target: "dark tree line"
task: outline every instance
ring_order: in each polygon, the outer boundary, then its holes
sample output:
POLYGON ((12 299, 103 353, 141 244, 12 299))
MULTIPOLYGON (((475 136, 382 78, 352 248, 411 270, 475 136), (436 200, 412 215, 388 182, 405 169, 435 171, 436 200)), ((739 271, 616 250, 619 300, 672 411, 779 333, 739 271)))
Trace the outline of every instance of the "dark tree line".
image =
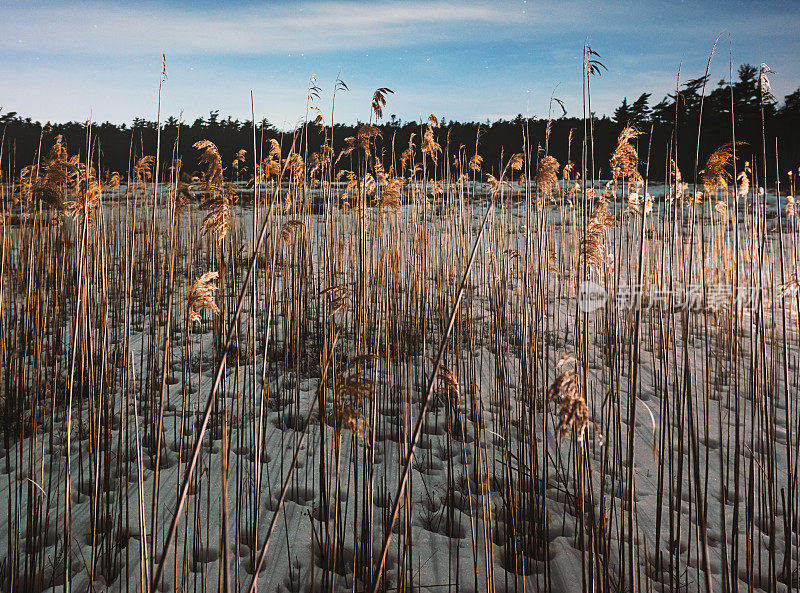
MULTIPOLYGON (((653 180, 663 180, 670 160, 675 158, 685 180, 693 179, 699 125, 702 119, 699 148, 699 170, 711 152, 734 139, 746 143, 738 148, 740 159, 758 163, 757 171, 764 171, 762 156, 765 146, 768 180, 774 183, 776 153, 782 177, 800 164, 800 89, 785 97, 782 105, 769 95, 762 98, 758 68, 743 64, 733 85, 723 80, 714 87, 704 77, 690 80, 652 106, 650 93, 644 93, 630 102, 625 98, 612 116, 594 116, 591 127, 596 177, 608 177, 608 160, 616 145, 618 136, 624 126, 633 125, 643 133, 637 138, 642 174, 653 180), (705 97, 700 108, 705 83, 705 97)), ((438 175, 459 151, 467 160, 477 151, 483 158, 483 173, 496 173, 511 155, 522 151, 527 136, 533 157, 548 152, 563 165, 572 160, 579 172, 585 125, 581 118, 563 116, 551 121, 518 117, 511 120, 500 120, 489 123, 444 121, 434 134, 448 157, 437 159, 438 175)), ((167 171, 175 156, 182 158, 182 171, 189 173, 198 168, 197 153, 191 145, 205 138, 217 144, 226 167, 232 162, 238 150, 245 149, 252 164, 253 122, 221 117, 213 110, 208 117, 182 123, 172 116, 162 123, 161 136, 162 171, 167 171)), ((84 122, 44 124, 11 113, 0 115, 0 132, 3 136, 2 170, 14 173, 37 158, 40 145, 46 152, 58 134, 63 136, 70 153, 86 154, 87 128, 84 122)), ((93 157, 103 171, 127 172, 137 157, 156 153, 157 123, 136 118, 131 125, 106 123, 91 126, 93 157)), ((333 134, 335 155, 345 148, 345 138, 357 135, 358 125, 334 124, 333 129, 310 123, 294 131, 280 131, 266 120, 255 123, 259 152, 270 138, 280 141, 284 157, 294 141, 300 153, 315 153, 333 134)), ((399 121, 394 115, 378 126, 382 135, 377 144, 387 167, 397 160, 412 138, 418 148, 425 124, 399 121)), ((337 168, 353 168, 347 156, 338 162, 337 168)))

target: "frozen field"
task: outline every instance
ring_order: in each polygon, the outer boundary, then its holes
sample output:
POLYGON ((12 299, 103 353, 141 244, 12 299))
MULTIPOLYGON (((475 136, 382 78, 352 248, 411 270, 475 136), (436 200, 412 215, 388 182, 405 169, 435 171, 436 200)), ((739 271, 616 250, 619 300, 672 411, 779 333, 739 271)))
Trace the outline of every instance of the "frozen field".
POLYGON ((387 185, 374 190, 328 185, 314 191, 294 184, 242 192, 230 207, 228 232, 202 231, 206 210, 193 201, 181 205, 172 187, 160 187, 158 208, 143 187, 108 191, 89 216, 52 223, 50 214, 27 213, 2 228, 1 373, 3 422, 0 463, 0 591, 145 591, 161 567, 159 591, 535 591, 632 591, 787 590, 798 585, 800 514, 798 486, 798 393, 797 238, 794 219, 779 219, 775 197, 715 195, 699 202, 666 198, 663 186, 650 188, 652 209, 623 192, 586 197, 564 185, 551 197, 516 188, 405 186, 391 202, 387 185), (184 484, 189 488, 165 558, 164 551, 184 484), (266 240, 254 251, 263 224, 266 240))

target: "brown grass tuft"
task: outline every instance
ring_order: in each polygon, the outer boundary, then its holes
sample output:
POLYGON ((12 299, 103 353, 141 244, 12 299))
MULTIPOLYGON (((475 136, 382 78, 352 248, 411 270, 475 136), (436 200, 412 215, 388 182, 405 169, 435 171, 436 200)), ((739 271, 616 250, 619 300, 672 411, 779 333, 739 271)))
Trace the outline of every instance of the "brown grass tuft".
POLYGON ((377 119, 381 119, 383 116, 383 108, 386 104, 386 95, 394 93, 390 88, 382 87, 376 90, 373 95, 372 104, 371 109, 377 119))
POLYGON ((441 151, 441 146, 434 140, 433 129, 430 125, 428 125, 424 134, 421 146, 421 151, 429 156, 436 164, 438 155, 441 151))
POLYGON ((365 440, 369 429, 369 424, 364 413, 355 406, 350 404, 339 404, 334 407, 333 416, 334 427, 337 433, 340 433, 342 429, 346 429, 350 431, 354 437, 361 440, 365 440))
POLYGON ((208 140, 201 140, 192 145, 195 149, 203 151, 199 159, 200 163, 206 167, 204 178, 207 191, 212 191, 216 188, 222 189, 223 181, 223 170, 221 156, 215 144, 208 140))
POLYGON ((551 156, 545 156, 539 162, 535 179, 537 186, 542 193, 552 197, 559 190, 558 175, 560 166, 557 160, 551 156))
POLYGON ((605 231, 616 226, 616 220, 612 213, 609 211, 607 202, 603 199, 600 199, 594 209, 590 217, 587 227, 586 235, 581 244, 581 255, 586 258, 587 264, 591 267, 600 268, 605 262, 607 258, 605 244, 605 231))
POLYGON ((215 314, 219 314, 220 310, 217 305, 214 298, 214 293, 218 290, 218 286, 211 283, 219 277, 219 272, 212 271, 205 273, 194 281, 190 287, 188 299, 188 318, 190 322, 201 322, 200 310, 210 310, 215 314))
POLYGON ((199 161, 207 167, 204 175, 207 194, 200 206, 211 210, 203 220, 202 229, 203 234, 214 234, 218 242, 222 242, 230 229, 231 219, 231 197, 224 183, 222 163, 217 147, 210 140, 201 140, 194 144, 194 148, 203 151, 199 161))
POLYGON ((298 229, 303 227, 303 222, 299 220, 288 220, 283 226, 281 232, 281 237, 286 245, 292 245, 294 242, 295 234, 298 229))
POLYGON ((396 211, 400 211, 402 190, 404 183, 404 179, 401 177, 396 177, 389 180, 378 201, 379 212, 385 209, 391 209, 396 211))
MULTIPOLYGON (((557 430, 560 437, 566 436, 574 425, 578 436, 578 441, 582 442, 589 422, 589 414, 585 399, 582 392, 576 368, 573 367, 559 374, 547 391, 547 401, 555 404, 558 421, 557 430)), ((570 364, 575 364, 575 358, 570 354, 566 354, 558 361, 557 368, 570 364)))
MULTIPOLYGON (((706 195, 714 193, 717 189, 728 191, 728 185, 732 179, 732 173, 728 170, 733 164, 734 152, 734 147, 733 143, 726 143, 712 153, 708 160, 705 168, 700 173, 706 195)), ((738 146, 744 143, 737 143, 738 146)))
POLYGON ((638 189, 643 186, 643 181, 637 167, 639 161, 637 152, 631 141, 642 133, 634 127, 629 126, 624 128, 619 137, 617 146, 614 151, 610 160, 611 172, 614 181, 621 180, 627 180, 629 184, 638 189))
POLYGON ((381 137, 380 129, 372 125, 363 125, 359 127, 356 137, 346 137, 345 140, 346 147, 340 153, 337 162, 344 156, 348 156, 353 152, 360 149, 367 156, 371 155, 371 148, 370 143, 373 138, 381 137))
MULTIPOLYGON (((448 367, 442 363, 439 363, 437 370, 437 379, 441 382, 443 386, 439 391, 440 395, 446 396, 448 400, 454 399, 456 401, 460 399, 461 393, 458 381, 453 371, 448 367)), ((437 362, 432 358, 428 358, 433 363, 437 362)))

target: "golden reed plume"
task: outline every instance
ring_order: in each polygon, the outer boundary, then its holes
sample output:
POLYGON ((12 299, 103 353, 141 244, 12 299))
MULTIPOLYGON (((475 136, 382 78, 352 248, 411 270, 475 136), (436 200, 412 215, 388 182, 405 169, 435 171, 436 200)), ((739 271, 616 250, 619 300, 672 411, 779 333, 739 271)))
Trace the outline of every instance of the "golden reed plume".
MULTIPOLYGON (((574 367, 559 374, 547 392, 547 401, 555 404, 558 424, 556 429, 560 437, 566 436, 574 425, 578 436, 578 440, 583 441, 585 431, 589 421, 589 413, 582 391, 576 368, 574 367)), ((566 354, 561 357, 557 364, 557 368, 577 362, 572 354, 566 354)))
POLYGON ((200 310, 209 310, 218 315, 220 311, 215 301, 214 294, 219 288, 212 282, 220 277, 218 272, 213 271, 205 273, 194 281, 189 289, 188 302, 188 318, 190 322, 201 322, 200 310))
POLYGON ((194 148, 203 151, 199 161, 206 166, 205 183, 207 194, 200 206, 210 210, 204 219, 202 225, 203 234, 213 234, 218 242, 222 242, 229 231, 231 222, 231 199, 229 192, 224 183, 222 163, 222 159, 216 146, 210 140, 202 140, 193 144, 194 148))

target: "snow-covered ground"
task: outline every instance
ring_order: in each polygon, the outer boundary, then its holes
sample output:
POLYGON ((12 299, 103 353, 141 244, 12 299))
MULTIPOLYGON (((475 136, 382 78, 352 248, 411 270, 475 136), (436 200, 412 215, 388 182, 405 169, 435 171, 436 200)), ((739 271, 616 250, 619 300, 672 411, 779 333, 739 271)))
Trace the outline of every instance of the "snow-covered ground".
MULTIPOLYGON (((257 302, 246 299, 235 355, 230 355, 172 551, 167 558, 160 591, 218 591, 229 574, 230 590, 248 590, 271 520, 279 514, 257 582, 258 591, 371 591, 413 429, 420 420, 424 425, 382 576, 384 590, 459 591, 706 590, 706 565, 713 590, 786 590, 798 563, 797 394, 799 358, 796 308, 773 289, 746 311, 713 308, 705 292, 696 311, 686 312, 669 300, 648 300, 638 316, 614 297, 638 281, 636 217, 605 235, 615 266, 590 278, 610 294, 598 309, 583 313, 576 298, 578 271, 570 254, 569 231, 556 214, 544 224, 533 210, 498 208, 485 232, 445 361, 459 385, 457 394, 439 378, 425 419, 419 416, 442 332, 485 204, 465 211, 425 212, 410 204, 389 218, 372 208, 363 227, 370 255, 363 261, 358 233, 343 239, 342 228, 356 229, 354 212, 303 215, 303 228, 282 246, 275 277, 265 256, 256 283, 257 302), (583 365, 591 423, 584 435, 557 436, 557 415, 544 395, 560 371, 555 362, 566 352, 576 352, 583 365), (364 416, 365 435, 338 428, 335 415, 348 402, 364 416), (333 314, 325 279, 346 287, 349 305, 333 314), (368 393, 348 396, 348 377, 368 384, 368 393), (347 366, 357 354, 373 355, 365 363, 347 366), (278 497, 288 477, 286 500, 278 497)), ((33 434, 0 441, 0 588, 4 591, 139 591, 146 584, 163 546, 217 366, 214 342, 225 332, 239 287, 223 283, 224 314, 187 330, 183 302, 188 280, 178 280, 164 403, 152 385, 159 385, 164 332, 153 330, 153 312, 134 310, 129 350, 105 337, 111 369, 97 375, 72 412, 42 401, 33 434)), ((687 271, 670 240, 668 205, 659 201, 648 219, 647 285, 664 289, 687 271)), ((767 269, 769 288, 778 284, 774 236, 762 262, 738 262, 749 286, 767 269)), ((252 252, 252 209, 238 210, 241 271, 252 252)), ((695 246, 703 273, 719 269, 695 246)), ((724 282, 697 274, 694 281, 707 288, 724 282)), ((708 234, 709 255, 723 253, 708 234)))

